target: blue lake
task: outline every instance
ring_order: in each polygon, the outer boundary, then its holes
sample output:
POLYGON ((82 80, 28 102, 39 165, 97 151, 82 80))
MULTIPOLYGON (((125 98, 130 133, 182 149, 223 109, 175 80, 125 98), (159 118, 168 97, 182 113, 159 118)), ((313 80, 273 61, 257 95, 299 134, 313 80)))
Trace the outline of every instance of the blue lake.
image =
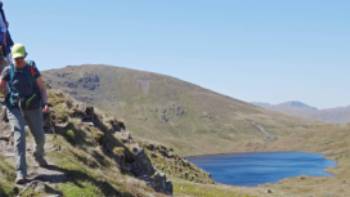
POLYGON ((298 176, 331 176, 331 174, 326 171, 327 168, 336 167, 336 163, 334 161, 328 160, 321 154, 301 152, 266 152, 262 153, 248 153, 234 154, 216 155, 193 157, 186 158, 187 159, 211 174, 214 180, 219 183, 241 186, 255 186, 268 183, 275 183, 286 178, 298 176))

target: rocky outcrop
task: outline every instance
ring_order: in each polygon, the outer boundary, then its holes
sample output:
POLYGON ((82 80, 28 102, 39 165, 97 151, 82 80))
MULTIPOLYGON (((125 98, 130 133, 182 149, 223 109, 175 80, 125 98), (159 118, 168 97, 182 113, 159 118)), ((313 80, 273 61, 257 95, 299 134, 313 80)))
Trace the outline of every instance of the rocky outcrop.
MULTIPOLYGON (((95 110, 95 108, 73 100, 65 97, 64 102, 60 102, 61 108, 65 109, 62 116, 62 112, 53 111, 45 120, 45 129, 56 132, 64 137, 73 144, 77 145, 84 141, 84 139, 74 139, 80 137, 66 133, 68 130, 72 131, 76 130, 92 132, 97 143, 108 157, 114 160, 123 173, 128 174, 145 181, 148 185, 156 190, 156 191, 168 194, 172 194, 173 191, 172 184, 167 178, 165 174, 158 171, 152 164, 142 147, 134 140, 124 123, 95 110), (73 126, 71 119, 75 120, 76 124, 73 126)), ((62 93, 56 92, 54 97, 59 98, 63 98, 66 96, 62 93)))
POLYGON ((155 167, 165 173, 173 177, 197 183, 214 184, 214 182, 211 178, 209 174, 187 160, 181 157, 176 153, 174 149, 155 142, 139 142, 143 146, 152 162, 155 167))
POLYGON ((185 108, 181 105, 175 103, 171 103, 169 104, 155 109, 155 111, 159 113, 160 121, 163 123, 167 123, 175 121, 179 119, 185 115, 186 113, 185 108))
MULTIPOLYGON (((46 132, 60 137, 73 146, 76 151, 83 151, 88 157, 77 154, 73 155, 88 168, 94 169, 106 167, 118 169, 123 174, 145 183, 145 185, 157 192, 169 195, 173 194, 173 187, 166 175, 155 168, 142 146, 135 141, 123 122, 115 118, 102 113, 91 106, 78 102, 61 92, 50 90, 50 104, 53 112, 44 115, 44 128, 46 132), (103 154, 96 153, 100 150, 103 154), (107 158, 110 162, 109 163, 105 161, 107 158)), ((74 171, 57 167, 53 167, 52 174, 48 175, 48 171, 38 171, 33 174, 40 174, 42 175, 34 177, 32 182, 24 188, 14 193, 20 194, 28 193, 53 194, 62 197, 62 193, 53 189, 47 182, 69 182, 72 178, 76 176, 93 183, 96 185, 102 185, 109 190, 106 196, 120 196, 119 192, 107 182, 96 180, 89 175, 74 171), (58 171, 58 175, 53 173, 58 171)), ((0 123, 2 132, 0 136, 0 156, 6 156, 6 153, 13 153, 12 144, 12 138, 8 124, 0 123)), ((52 147, 56 152, 60 152, 63 144, 58 143, 52 147)), ((32 146, 29 142, 28 149, 32 146)), ((11 164, 14 165, 13 159, 11 164)))
MULTIPOLYGON (((91 73, 84 73, 79 79, 75 80, 66 81, 61 84, 70 88, 82 88, 91 91, 93 91, 100 87, 100 79, 98 75, 91 73)), ((61 73, 63 74, 58 74, 58 77, 63 78, 69 78, 70 73, 61 73)))

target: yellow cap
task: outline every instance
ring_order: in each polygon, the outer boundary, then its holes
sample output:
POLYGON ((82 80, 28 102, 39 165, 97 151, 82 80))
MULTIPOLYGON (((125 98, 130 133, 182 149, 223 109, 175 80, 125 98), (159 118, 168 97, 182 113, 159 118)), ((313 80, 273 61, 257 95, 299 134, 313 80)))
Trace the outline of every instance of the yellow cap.
POLYGON ((24 45, 22 44, 17 44, 19 43, 15 44, 14 45, 11 50, 11 52, 12 58, 16 59, 17 58, 25 58, 27 55, 27 53, 24 45))

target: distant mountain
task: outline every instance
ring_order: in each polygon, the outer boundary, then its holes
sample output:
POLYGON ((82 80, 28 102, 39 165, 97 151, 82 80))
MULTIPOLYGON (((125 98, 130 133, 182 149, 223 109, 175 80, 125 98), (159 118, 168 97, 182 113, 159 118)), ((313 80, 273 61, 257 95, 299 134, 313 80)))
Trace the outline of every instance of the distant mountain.
POLYGON ((319 119, 324 121, 338 123, 349 123, 350 121, 350 106, 346 106, 348 107, 340 107, 327 109, 321 110, 320 114, 318 116, 319 119))
POLYGON ((294 134, 302 130, 296 128, 310 125, 305 121, 261 108, 253 105, 169 76, 112 66, 100 65, 85 65, 81 66, 70 66, 60 69, 51 70, 44 73, 49 85, 56 89, 61 89, 70 94, 76 99, 95 105, 101 109, 125 120, 134 135, 140 138, 157 141, 173 147, 185 155, 240 151, 249 149, 254 150, 259 146, 270 144, 288 133, 294 134))
POLYGON ((252 104, 254 104, 263 108, 284 113, 290 115, 311 120, 315 120, 320 121, 331 123, 349 123, 350 121, 350 106, 346 107, 341 107, 326 109, 319 109, 299 101, 288 101, 290 102, 286 102, 275 105, 267 103, 256 102, 252 104))
POLYGON ((318 109, 316 108, 299 101, 288 101, 290 102, 285 102, 278 105, 279 107, 283 107, 293 109, 299 109, 304 110, 317 111, 318 109))

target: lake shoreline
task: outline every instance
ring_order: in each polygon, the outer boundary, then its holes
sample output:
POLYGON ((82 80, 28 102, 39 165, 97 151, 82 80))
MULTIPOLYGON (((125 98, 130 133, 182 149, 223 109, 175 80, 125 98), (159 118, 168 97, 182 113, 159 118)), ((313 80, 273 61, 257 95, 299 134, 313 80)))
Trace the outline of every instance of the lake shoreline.
POLYGON ((211 154, 202 156, 198 156, 185 157, 191 162, 210 174, 213 180, 217 183, 231 186, 246 187, 259 187, 260 185, 273 184, 277 184, 283 180, 298 177, 330 177, 335 175, 329 171, 338 166, 336 161, 330 159, 324 154, 316 152, 294 151, 261 151, 257 152, 243 152, 237 153, 211 154))
MULTIPOLYGON (((320 152, 315 152, 299 150, 284 150, 278 151, 280 150, 272 151, 266 151, 263 150, 259 151, 250 151, 232 152, 224 152, 220 153, 204 154, 192 155, 188 156, 184 156, 185 159, 191 158, 206 157, 217 156, 234 155, 254 153, 282 153, 293 152, 297 153, 299 152, 315 154, 320 154, 326 157, 328 157, 327 154, 320 152)), ((332 159, 327 158, 330 160, 332 159)))

